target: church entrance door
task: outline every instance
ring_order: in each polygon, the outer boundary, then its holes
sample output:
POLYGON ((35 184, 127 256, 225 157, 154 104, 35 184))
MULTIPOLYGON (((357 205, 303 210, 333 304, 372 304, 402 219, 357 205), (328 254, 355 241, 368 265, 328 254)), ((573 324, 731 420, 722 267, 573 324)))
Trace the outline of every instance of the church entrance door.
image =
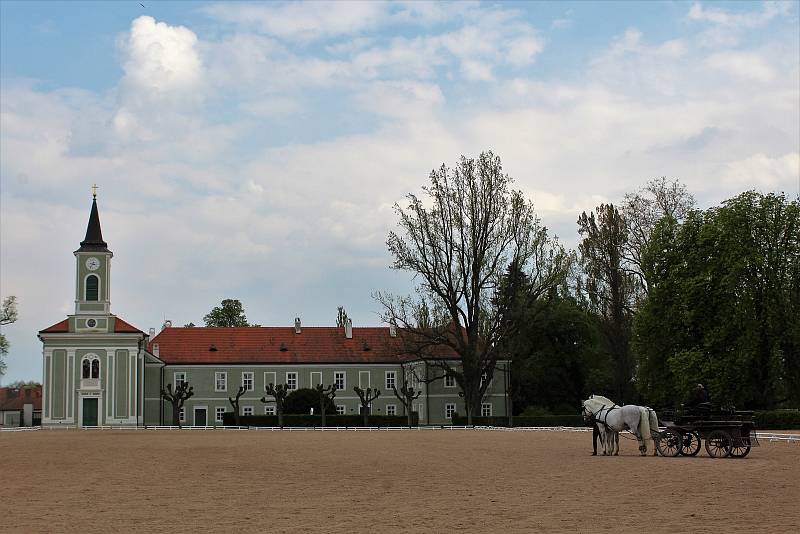
POLYGON ((82 426, 98 426, 98 398, 84 398, 82 408, 82 426))

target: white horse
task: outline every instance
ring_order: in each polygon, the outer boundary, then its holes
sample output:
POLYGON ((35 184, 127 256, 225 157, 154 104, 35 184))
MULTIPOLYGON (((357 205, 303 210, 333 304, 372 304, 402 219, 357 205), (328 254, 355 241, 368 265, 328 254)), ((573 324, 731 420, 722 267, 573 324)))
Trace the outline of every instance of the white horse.
POLYGON ((593 395, 583 403, 583 414, 586 419, 592 418, 597 422, 602 434, 605 434, 604 445, 604 455, 618 455, 619 445, 619 432, 627 429, 635 435, 639 443, 639 451, 642 456, 647 455, 647 439, 652 438, 651 433, 653 425, 657 431, 658 420, 655 412, 650 408, 634 405, 618 406, 607 398, 597 395, 593 395))
MULTIPOLYGON (((653 454, 655 457, 658 453, 655 442, 654 435, 659 432, 659 427, 658 418, 655 410, 649 407, 643 407, 648 413, 648 421, 651 433, 643 435, 643 439, 651 439, 653 442, 653 454)), ((617 406, 612 400, 600 395, 595 394, 590 397, 591 399, 600 400, 608 406, 617 406)), ((616 450, 618 450, 619 432, 609 432, 613 434, 612 440, 613 439, 616 450)))

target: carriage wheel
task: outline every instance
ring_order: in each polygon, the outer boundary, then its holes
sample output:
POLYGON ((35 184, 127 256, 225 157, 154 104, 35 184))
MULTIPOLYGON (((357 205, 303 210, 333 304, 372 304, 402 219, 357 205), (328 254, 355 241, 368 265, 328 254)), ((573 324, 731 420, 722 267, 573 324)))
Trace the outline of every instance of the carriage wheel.
POLYGON ((683 433, 682 440, 681 454, 685 456, 696 456, 699 452, 701 448, 701 443, 699 434, 695 431, 683 433))
POLYGON ((663 456, 668 457, 675 457, 680 453, 682 440, 681 436, 677 431, 668 429, 658 435, 656 442, 657 451, 663 456))
POLYGON ((743 458, 748 455, 751 449, 751 445, 749 437, 741 437, 734 440, 732 446, 730 456, 737 458, 743 458))
POLYGON ((705 445, 708 455, 714 458, 725 458, 731 454, 732 446, 732 440, 730 434, 721 430, 715 430, 710 433, 706 439, 705 445))

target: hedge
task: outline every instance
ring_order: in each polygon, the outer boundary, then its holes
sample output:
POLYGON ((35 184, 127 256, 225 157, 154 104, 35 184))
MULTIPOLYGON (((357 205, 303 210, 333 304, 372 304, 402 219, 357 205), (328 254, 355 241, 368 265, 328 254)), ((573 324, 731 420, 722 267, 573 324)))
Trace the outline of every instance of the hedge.
MULTIPOLYGON (((514 427, 553 427, 557 426, 576 427, 583 427, 585 424, 582 415, 570 415, 515 416, 511 420, 514 427)), ((480 426, 499 426, 508 427, 508 416, 493 416, 491 417, 473 417, 473 425, 480 426)), ((467 417, 455 414, 452 419, 452 424, 458 426, 467 425, 467 417)))
POLYGON ((756 429, 771 430, 777 430, 800 429, 800 410, 774 410, 770 411, 756 411, 754 414, 756 429))
MULTIPOLYGON (((321 427, 322 423, 320 415, 283 415, 284 427, 321 427)), ((326 415, 326 427, 363 427, 363 415, 326 415)), ((408 425, 407 416, 369 415, 369 427, 402 427, 408 425)), ((258 415, 246 416, 242 415, 240 419, 240 426, 269 427, 279 427, 278 415, 258 415)), ((235 426, 235 418, 233 412, 225 412, 223 416, 223 425, 228 426, 235 426)), ((418 415, 415 411, 412 415, 412 426, 418 426, 418 415)))

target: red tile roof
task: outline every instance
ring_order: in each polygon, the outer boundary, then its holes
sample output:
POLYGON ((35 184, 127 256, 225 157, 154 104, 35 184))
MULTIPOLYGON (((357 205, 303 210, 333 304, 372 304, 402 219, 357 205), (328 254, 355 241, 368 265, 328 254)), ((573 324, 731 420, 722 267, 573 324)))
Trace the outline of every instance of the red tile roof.
MULTIPOLYGON (((125 321, 118 317, 115 316, 115 325, 114 332, 117 333, 143 333, 143 332, 125 321)), ((68 319, 66 319, 38 332, 40 333, 65 333, 69 332, 68 325, 68 319)))
POLYGON ((33 410, 41 410, 42 406, 42 389, 40 385, 34 386, 8 387, 0 388, 0 411, 9 410, 22 410, 25 404, 33 404, 33 410))
MULTIPOLYGON (((169 364, 235 364, 252 363, 256 364, 339 363, 397 363, 411 359, 408 355, 402 355, 400 338, 390 336, 388 327, 354 327, 352 339, 345 338, 344 329, 339 327, 303 327, 298 335, 292 327, 256 327, 234 328, 198 327, 169 327, 164 329, 149 342, 148 349, 152 354, 156 343, 159 347, 159 358, 169 364)), ((458 357, 451 350, 442 350, 442 357, 450 359, 458 357)))

